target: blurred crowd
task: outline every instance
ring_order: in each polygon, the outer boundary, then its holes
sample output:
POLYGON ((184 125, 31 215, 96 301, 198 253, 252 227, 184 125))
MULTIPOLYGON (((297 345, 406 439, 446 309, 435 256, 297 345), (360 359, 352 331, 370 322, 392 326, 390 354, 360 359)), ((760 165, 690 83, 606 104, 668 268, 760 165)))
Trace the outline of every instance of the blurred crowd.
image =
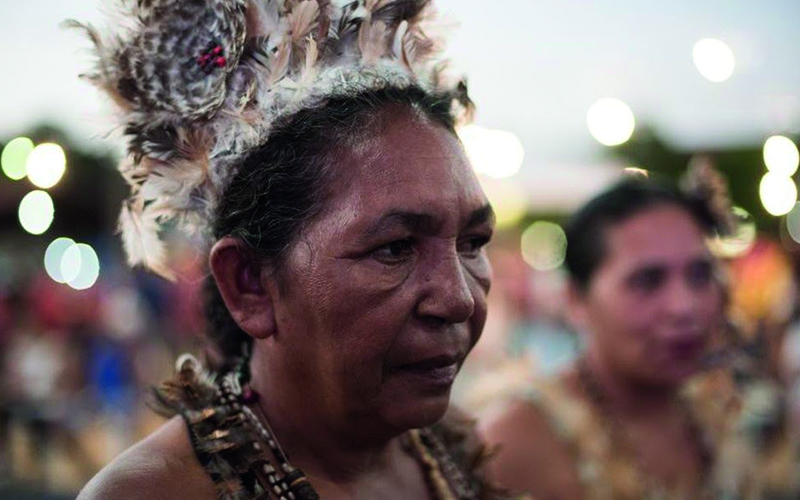
POLYGON ((109 256, 103 279, 89 290, 77 291, 54 281, 42 270, 0 289, 0 460, 0 493, 4 485, 25 485, 38 491, 74 493, 100 468, 132 443, 146 435, 162 421, 147 406, 150 389, 170 375, 176 353, 200 348, 198 333, 202 331, 198 294, 199 280, 186 276, 178 282, 170 283, 146 274, 113 271, 114 263, 109 256))
MULTIPOLYGON (((174 284, 144 272, 128 272, 116 251, 100 252, 105 273, 94 287, 79 292, 54 281, 42 270, 16 274, 18 279, 3 281, 0 298, 0 488, 23 485, 36 490, 74 494, 100 467, 163 422, 147 406, 152 388, 171 374, 174 360, 181 351, 202 351, 202 274, 199 263, 187 252, 183 275, 174 284)), ((504 391, 534 374, 552 375, 573 361, 581 350, 581 335, 571 327, 564 308, 567 279, 564 269, 534 270, 524 261, 519 249, 519 230, 512 228, 501 230, 489 250, 495 274, 486 329, 458 379, 454 392, 455 403, 479 414, 504 391)), ((724 262, 730 296, 729 315, 737 333, 725 341, 749 357, 752 367, 786 389, 794 426, 800 426, 800 304, 797 299, 797 258, 775 241, 761 237, 741 256, 724 262)), ((43 249, 30 252, 35 261, 43 249)))
MULTIPOLYGON (((21 487, 72 495, 109 460, 157 427, 163 421, 147 407, 152 388, 172 373, 174 360, 181 351, 203 351, 202 277, 196 262, 185 263, 183 278, 171 283, 143 272, 129 273, 114 252, 100 255, 104 265, 104 277, 90 290, 75 291, 50 279, 43 270, 13 282, 4 282, 0 297, 0 488, 21 487)), ((489 251, 495 275, 486 330, 458 379, 454 392, 455 403, 479 414, 504 391, 534 374, 553 374, 573 361, 580 352, 582 337, 570 326, 563 304, 567 277, 562 269, 535 271, 523 259, 518 248, 519 236, 516 229, 501 230, 489 251)), ((737 325, 737 339, 730 340, 756 363, 758 369, 785 387, 795 427, 800 425, 800 310, 797 299, 797 262, 777 242, 759 238, 743 256, 725 263, 730 284, 730 316, 737 325)))

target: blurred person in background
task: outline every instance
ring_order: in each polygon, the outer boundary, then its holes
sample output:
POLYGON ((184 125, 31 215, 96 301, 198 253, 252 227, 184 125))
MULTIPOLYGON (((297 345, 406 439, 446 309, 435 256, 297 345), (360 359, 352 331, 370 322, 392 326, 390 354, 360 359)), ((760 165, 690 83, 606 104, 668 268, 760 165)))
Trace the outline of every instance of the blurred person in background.
MULTIPOLYGON (((11 432, 10 424, 11 420, 10 398, 8 392, 8 388, 0 385, 0 478, 10 477, 11 458, 8 444, 10 440, 11 432)), ((8 347, 13 330, 12 326, 14 317, 12 313, 12 295, 11 291, 0 285, 0 374, 6 374, 8 370, 8 347)))
POLYGON ((703 370, 708 352, 719 347, 724 327, 725 290, 717 272, 717 264, 705 241, 723 223, 712 196, 697 196, 645 179, 626 179, 590 201, 573 216, 567 230, 568 245, 566 263, 571 279, 569 297, 571 316, 585 336, 586 351, 572 367, 556 377, 530 383, 526 392, 495 408, 480 424, 487 443, 498 444, 498 457, 490 466, 498 482, 516 491, 532 493, 535 498, 589 499, 694 498, 798 498, 798 476, 792 448, 783 433, 776 444, 774 430, 752 425, 747 393, 740 392, 729 370, 720 370, 703 382, 689 378, 703 370))
POLYGON ((444 78, 429 30, 434 20, 430 1, 356 2, 344 7, 325 1, 281 2, 139 2, 132 12, 138 27, 108 45, 89 27, 101 63, 92 78, 124 107, 131 159, 120 168, 133 189, 121 215, 123 238, 130 260, 168 277, 174 274, 158 234, 167 219, 208 238, 210 271, 207 313, 216 350, 207 367, 189 354, 178 358, 176 376, 157 391, 160 410, 173 418, 149 437, 120 456, 84 487, 80 499, 160 498, 233 499, 393 498, 472 499, 496 497, 477 469, 481 452, 468 421, 448 411, 450 387, 465 357, 480 336, 485 320, 490 268, 483 248, 493 233, 494 217, 455 133, 456 118, 468 116, 471 106, 463 83, 444 78))
POLYGON ((800 328, 795 324, 786 337, 783 353, 783 367, 784 365, 789 391, 789 405, 792 424, 795 428, 800 428, 800 328))

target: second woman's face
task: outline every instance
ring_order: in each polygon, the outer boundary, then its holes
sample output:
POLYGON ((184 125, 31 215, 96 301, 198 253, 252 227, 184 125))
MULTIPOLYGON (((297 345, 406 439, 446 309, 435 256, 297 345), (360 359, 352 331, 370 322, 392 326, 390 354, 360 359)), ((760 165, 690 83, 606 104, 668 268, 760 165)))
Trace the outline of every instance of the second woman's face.
POLYGON ((698 368, 713 328, 719 324, 722 300, 720 284, 714 279, 714 262, 706 247, 704 234, 690 215, 682 209, 667 204, 650 208, 608 229, 605 233, 605 256, 581 301, 591 338, 590 344, 608 368, 645 382, 660 384, 678 383, 698 368))
POLYGON ((490 284, 490 267, 483 248, 493 233, 493 214, 457 139, 444 128, 402 113, 358 147, 341 152, 335 165, 337 181, 321 215, 303 232, 287 259, 281 295, 276 308, 278 338, 274 339, 292 363, 287 369, 310 389, 305 396, 318 410, 363 423, 366 434, 371 423, 403 429, 427 425, 441 418, 448 405, 450 388, 463 360, 479 337, 486 318, 486 297, 490 284))

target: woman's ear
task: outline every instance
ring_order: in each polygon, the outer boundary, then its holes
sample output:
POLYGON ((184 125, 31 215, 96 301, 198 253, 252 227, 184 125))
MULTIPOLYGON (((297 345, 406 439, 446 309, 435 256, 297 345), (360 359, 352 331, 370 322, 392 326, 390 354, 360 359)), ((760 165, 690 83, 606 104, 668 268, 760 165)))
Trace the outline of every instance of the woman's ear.
POLYGON ((263 266, 253 262, 245 245, 239 240, 231 236, 226 236, 215 243, 211 250, 209 260, 210 268, 221 296, 232 317, 239 327, 254 338, 262 339, 274 334, 276 329, 275 313, 273 299, 263 275, 263 266))

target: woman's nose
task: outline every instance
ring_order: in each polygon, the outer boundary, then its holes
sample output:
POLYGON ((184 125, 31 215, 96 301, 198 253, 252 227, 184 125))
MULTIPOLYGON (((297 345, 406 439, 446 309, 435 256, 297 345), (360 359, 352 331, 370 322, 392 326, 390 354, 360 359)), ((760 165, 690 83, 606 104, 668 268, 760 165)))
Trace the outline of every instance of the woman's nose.
POLYGON ((685 280, 677 279, 670 288, 667 297, 667 310, 673 318, 691 318, 693 314, 697 309, 699 301, 703 300, 703 294, 700 293, 685 280))
POLYGON ((421 297, 418 303, 417 312, 421 317, 434 318, 449 323, 461 323, 466 321, 474 314, 475 300, 462 264, 457 254, 454 250, 449 256, 430 263, 425 272, 422 284, 421 297))

